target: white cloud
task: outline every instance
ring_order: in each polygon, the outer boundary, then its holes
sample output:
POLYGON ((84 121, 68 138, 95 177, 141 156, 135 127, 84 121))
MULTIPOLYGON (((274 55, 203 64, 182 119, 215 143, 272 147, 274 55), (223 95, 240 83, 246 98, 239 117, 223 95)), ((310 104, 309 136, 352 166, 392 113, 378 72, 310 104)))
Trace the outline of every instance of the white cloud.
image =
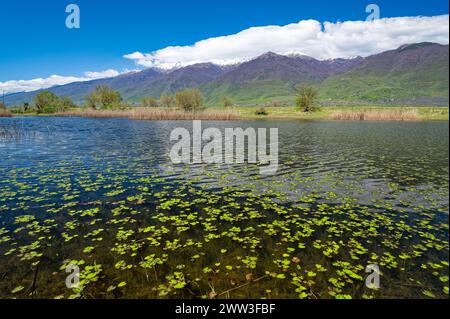
POLYGON ((118 71, 111 69, 109 70, 102 71, 100 72, 86 72, 84 73, 85 77, 90 78, 88 79, 93 79, 108 78, 118 76, 120 73, 118 71))
POLYGON ((47 78, 40 78, 29 80, 13 80, 4 82, 0 82, 0 93, 2 90, 6 94, 20 92, 29 92, 41 89, 44 89, 59 85, 63 85, 68 84, 74 82, 80 82, 87 81, 104 78, 114 77, 120 74, 118 71, 112 69, 99 72, 85 72, 83 77, 53 75, 47 78))
POLYGON ((223 65, 232 64, 254 58, 266 52, 270 51, 281 54, 296 53, 308 55, 318 59, 345 58, 355 56, 366 56, 397 48, 403 44, 429 41, 448 45, 449 39, 449 15, 429 17, 405 17, 380 19, 372 22, 360 21, 350 21, 333 23, 329 22, 321 23, 315 20, 304 20, 297 23, 281 26, 254 27, 233 35, 212 38, 200 41, 191 46, 172 46, 149 53, 134 52, 123 57, 127 59, 134 60, 137 65, 148 67, 157 67, 166 69, 200 63, 210 62, 223 65))
MULTIPOLYGON (((315 20, 306 20, 283 26, 267 26, 250 28, 236 34, 208 39, 200 41, 191 46, 171 46, 149 53, 136 52, 124 55, 124 58, 132 60, 141 67, 157 67, 167 69, 200 63, 210 62, 225 65, 233 64, 251 59, 269 51, 281 54, 303 54, 319 59, 344 58, 356 56, 366 56, 397 48, 404 44, 428 41, 444 44, 449 44, 449 15, 429 17, 405 17, 380 19, 372 22, 360 21, 350 21, 333 23, 329 22, 321 23, 315 20)), ((13 80, 0 83, 0 90, 6 93, 27 92, 70 83, 117 76, 119 72, 111 69, 99 72, 85 72, 82 77, 53 75, 47 78, 39 78, 31 80, 13 80)))
POLYGON ((138 52, 133 52, 135 53, 128 54, 124 56, 124 58, 133 60, 142 59, 145 57, 142 53, 138 52))

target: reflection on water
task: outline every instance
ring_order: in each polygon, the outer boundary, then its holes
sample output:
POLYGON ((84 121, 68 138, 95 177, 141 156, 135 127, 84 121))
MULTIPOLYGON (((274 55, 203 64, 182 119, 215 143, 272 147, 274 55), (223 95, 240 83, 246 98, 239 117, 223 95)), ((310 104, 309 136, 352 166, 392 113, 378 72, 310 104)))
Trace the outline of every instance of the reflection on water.
POLYGON ((280 166, 276 176, 261 176, 257 165, 172 165, 169 160, 170 133, 177 125, 191 129, 192 122, 112 120, 108 119, 14 118, 0 120, 0 126, 14 125, 26 131, 22 139, 0 139, 0 297, 80 298, 208 298, 386 298, 399 297, 440 298, 448 296, 448 122, 387 123, 375 122, 301 122, 293 121, 203 122, 203 127, 279 127, 280 166), (376 291, 365 288, 365 267, 370 264, 379 265, 382 271, 381 288, 376 291), (65 284, 65 265, 77 263, 82 271, 81 289, 66 289, 65 284))

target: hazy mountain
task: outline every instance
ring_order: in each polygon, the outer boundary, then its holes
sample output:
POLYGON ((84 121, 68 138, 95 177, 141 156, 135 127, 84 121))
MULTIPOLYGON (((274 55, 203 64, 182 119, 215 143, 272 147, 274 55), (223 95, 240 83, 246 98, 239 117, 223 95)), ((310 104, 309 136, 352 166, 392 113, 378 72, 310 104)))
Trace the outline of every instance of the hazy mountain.
MULTIPOLYGON (((185 88, 198 87, 204 92, 208 105, 218 104, 225 96, 240 104, 264 103, 273 100, 292 101, 295 86, 302 84, 319 86, 321 99, 333 101, 361 101, 399 103, 436 103, 448 105, 448 58, 448 46, 430 43, 420 43, 402 46, 398 49, 385 52, 365 58, 321 60, 301 55, 284 56, 269 52, 250 61, 232 66, 223 67, 209 63, 193 65, 187 67, 166 71, 151 68, 142 71, 123 74, 113 78, 68 84, 48 89, 58 95, 69 96, 79 102, 99 84, 107 85, 120 92, 125 99, 136 101, 145 96, 152 96, 157 98, 166 93, 172 93, 185 88)), ((32 100, 38 91, 34 92, 13 94, 6 97, 7 104, 13 105, 32 100)))

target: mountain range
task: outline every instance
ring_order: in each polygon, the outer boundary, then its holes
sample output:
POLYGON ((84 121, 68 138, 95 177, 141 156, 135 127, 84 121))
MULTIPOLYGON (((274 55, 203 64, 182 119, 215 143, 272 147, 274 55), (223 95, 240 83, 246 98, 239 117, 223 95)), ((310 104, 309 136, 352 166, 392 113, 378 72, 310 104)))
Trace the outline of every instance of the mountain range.
MULTIPOLYGON (((300 55, 281 55, 270 52, 246 62, 230 66, 221 66, 210 63, 197 64, 172 70, 162 70, 153 68, 122 74, 116 77, 76 83, 53 87, 48 90, 58 95, 70 97, 78 103, 98 85, 107 85, 120 92, 127 101, 138 102, 142 97, 151 96, 158 98, 164 94, 172 93, 185 88, 199 88, 204 93, 207 106, 219 105, 225 96, 238 105, 248 105, 261 104, 277 101, 284 103, 292 103, 295 87, 301 84, 317 86, 322 103, 363 103, 449 105, 449 46, 432 43, 419 43, 401 46, 397 49, 366 57, 358 57, 349 59, 318 60, 311 57, 300 55)), ((5 102, 9 105, 18 105, 25 102, 31 102, 34 96, 42 90, 37 91, 11 94, 5 97, 5 102)))

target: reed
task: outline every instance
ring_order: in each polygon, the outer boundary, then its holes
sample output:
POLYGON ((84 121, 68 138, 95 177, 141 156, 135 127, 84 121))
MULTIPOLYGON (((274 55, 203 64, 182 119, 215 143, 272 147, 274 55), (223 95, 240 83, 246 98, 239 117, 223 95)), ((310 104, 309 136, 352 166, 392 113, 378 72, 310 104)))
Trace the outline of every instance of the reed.
POLYGON ((0 121, 0 141, 18 140, 24 137, 24 132, 22 128, 15 124, 9 124, 1 123, 0 121))
POLYGON ((10 111, 5 109, 0 108, 0 117, 12 117, 12 115, 10 111))
POLYGON ((176 109, 152 108, 146 108, 139 107, 128 110, 103 110, 81 109, 54 114, 57 116, 75 117, 98 118, 126 118, 140 120, 237 120, 241 118, 239 112, 231 110, 205 110, 194 112, 188 112, 176 109))
POLYGON ((330 118, 333 120, 365 121, 415 121, 420 119, 419 112, 415 109, 398 109, 372 110, 361 110, 356 111, 348 110, 341 110, 335 111, 331 114, 330 118))

